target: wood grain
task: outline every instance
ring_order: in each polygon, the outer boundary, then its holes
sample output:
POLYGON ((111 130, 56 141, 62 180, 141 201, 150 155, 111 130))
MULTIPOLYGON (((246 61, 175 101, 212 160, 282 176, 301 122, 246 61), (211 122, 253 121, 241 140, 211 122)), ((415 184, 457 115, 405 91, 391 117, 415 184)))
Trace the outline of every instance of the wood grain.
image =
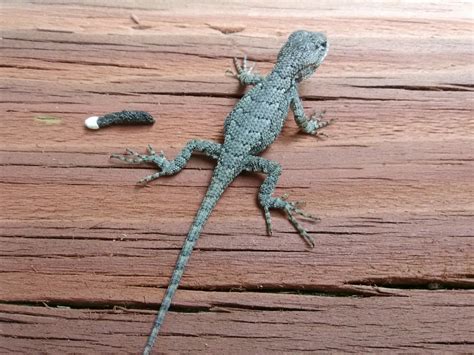
MULTIPOLYGON (((443 349, 447 352, 470 352, 472 345, 466 337, 467 330, 472 326, 472 318, 462 310, 472 306, 472 296, 466 291, 415 291, 389 298, 373 297, 365 298, 310 296, 269 293, 258 294, 245 292, 230 293, 214 292, 180 291, 180 298, 186 297, 193 306, 190 310, 184 306, 175 312, 170 312, 169 318, 173 318, 156 344, 170 353, 196 352, 201 353, 234 353, 238 354, 259 353, 348 352, 435 352, 443 349), (443 333, 438 327, 443 323, 443 333)), ((148 331, 152 311, 122 308, 108 309, 61 308, 20 305, 1 305, 0 310, 1 318, 10 323, 3 336, 9 340, 3 346, 4 350, 13 352, 21 349, 26 352, 65 352, 84 353, 99 352, 114 353, 119 352, 136 353, 148 331), (72 325, 74 330, 72 334, 64 333, 72 325)))
POLYGON ((222 141, 222 122, 243 92, 234 79, 224 74, 234 58, 247 54, 263 74, 272 68, 277 52, 289 33, 298 28, 325 31, 330 41, 330 55, 314 77, 300 85, 306 111, 327 109, 327 117, 338 121, 325 131, 330 137, 320 140, 299 133, 293 119, 289 119, 280 138, 262 155, 280 162, 284 168, 276 193, 289 193, 292 200, 306 200, 305 209, 323 218, 319 224, 304 223, 318 241, 315 250, 308 250, 284 216, 274 213, 275 235, 269 238, 255 197, 263 176, 245 173, 229 187, 203 231, 159 340, 159 353, 221 354, 329 352, 474 352, 472 337, 474 319, 473 204, 473 81, 472 3, 465 1, 359 1, 351 5, 345 1, 209 2, 199 4, 185 1, 24 1, 2 1, 0 80, 0 200, 2 211, 0 222, 0 353, 136 353, 141 349, 170 276, 181 245, 209 181, 214 163, 197 155, 180 174, 153 183, 147 188, 135 188, 135 181, 154 171, 152 167, 136 167, 109 161, 108 156, 127 147, 142 151, 149 142, 172 158, 192 137, 222 141), (158 119, 153 127, 115 127, 93 132, 82 127, 85 117, 128 108, 149 111, 158 119))

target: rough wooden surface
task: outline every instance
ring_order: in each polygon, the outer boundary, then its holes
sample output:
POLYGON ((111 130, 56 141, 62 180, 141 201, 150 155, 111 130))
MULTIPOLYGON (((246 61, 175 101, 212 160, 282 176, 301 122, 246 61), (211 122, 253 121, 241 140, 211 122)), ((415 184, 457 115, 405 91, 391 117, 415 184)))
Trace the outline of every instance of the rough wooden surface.
POLYGON ((318 240, 315 250, 308 250, 284 217, 274 213, 275 237, 265 237, 265 223, 255 199, 262 176, 248 174, 238 178, 225 194, 208 223, 194 253, 157 346, 162 353, 209 353, 384 352, 474 352, 473 334, 474 310, 473 213, 473 81, 472 5, 467 1, 366 2, 324 1, 293 1, 210 2, 100 1, 51 1, 3 1, 1 11, 0 110, 1 214, 0 225, 0 353, 135 353, 142 348, 184 237, 208 183, 214 163, 197 156, 181 174, 158 181, 147 188, 134 188, 136 181, 153 170, 110 162, 107 154, 129 147, 142 150, 148 142, 172 156, 191 138, 221 140, 223 119, 242 93, 235 80, 225 75, 233 57, 248 54, 261 73, 269 70, 286 35, 297 28, 326 31, 330 41, 330 53, 315 77, 300 88, 308 112, 324 108, 338 122, 327 129, 328 139, 320 140, 300 134, 290 118, 280 139, 263 155, 280 162, 284 169, 277 191, 307 202, 306 209, 323 218, 321 224, 306 224, 318 240), (84 117, 127 108, 149 110, 159 121, 152 127, 117 127, 94 132, 83 129, 84 117))

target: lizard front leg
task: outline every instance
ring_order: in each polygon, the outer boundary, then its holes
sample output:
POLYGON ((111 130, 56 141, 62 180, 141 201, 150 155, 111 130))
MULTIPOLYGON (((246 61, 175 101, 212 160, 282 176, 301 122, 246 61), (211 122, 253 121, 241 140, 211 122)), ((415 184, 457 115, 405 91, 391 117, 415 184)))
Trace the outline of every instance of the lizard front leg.
POLYGON ((234 63, 237 73, 238 74, 232 74, 239 80, 242 85, 255 85, 262 81, 264 77, 252 71, 253 71, 254 66, 249 68, 247 65, 247 58, 245 55, 242 60, 242 64, 240 64, 238 59, 234 57, 234 63))
POLYGON ((272 224, 271 220, 270 209, 279 209, 285 212, 289 220, 301 236, 307 243, 310 247, 314 247, 314 240, 300 224, 299 224, 294 215, 297 214, 309 219, 318 220, 320 219, 301 210, 299 207, 302 204, 298 202, 290 202, 286 200, 287 196, 279 197, 274 197, 272 196, 281 172, 281 167, 279 163, 265 159, 265 158, 252 156, 249 160, 244 170, 255 172, 262 172, 268 175, 265 179, 260 188, 258 197, 260 204, 263 208, 268 234, 272 235, 272 224))
POLYGON ((317 113, 313 113, 309 119, 304 112, 303 103, 299 96, 296 87, 292 91, 291 106, 294 116, 296 122, 299 128, 304 132, 309 134, 316 135, 321 134, 318 130, 332 123, 332 120, 326 121, 322 120, 325 113, 324 111, 317 113))
POLYGON ((169 175, 173 175, 181 171, 186 165, 194 151, 201 152, 214 159, 218 159, 220 155, 222 145, 217 143, 203 140, 196 140, 196 139, 188 142, 183 149, 174 160, 169 161, 161 151, 158 155, 150 145, 147 146, 147 150, 148 154, 140 154, 127 148, 127 155, 113 154, 110 157, 129 163, 139 164, 144 163, 151 163, 157 165, 160 169, 160 171, 154 174, 145 177, 139 180, 139 184, 145 184, 162 176, 169 175))

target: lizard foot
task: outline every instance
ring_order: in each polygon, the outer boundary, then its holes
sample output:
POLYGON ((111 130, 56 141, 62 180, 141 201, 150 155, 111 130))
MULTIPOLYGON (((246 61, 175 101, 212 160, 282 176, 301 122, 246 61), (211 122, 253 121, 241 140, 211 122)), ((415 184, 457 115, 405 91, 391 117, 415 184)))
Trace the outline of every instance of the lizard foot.
POLYGON ((240 63, 238 58, 234 58, 234 65, 237 73, 232 72, 231 70, 227 70, 226 73, 238 79, 242 85, 255 85, 262 81, 263 77, 257 73, 253 71, 255 64, 249 67, 247 63, 247 58, 245 55, 240 63))
POLYGON ((125 154, 111 154, 110 158, 120 160, 125 162, 134 164, 149 163, 153 163, 162 168, 164 164, 167 160, 165 157, 163 151, 158 154, 155 151, 149 144, 147 147, 147 154, 140 154, 133 150, 127 148, 125 154))
POLYGON ((271 218, 270 209, 278 209, 283 210, 286 214, 289 221, 293 225, 300 235, 306 242, 310 247, 314 247, 315 244, 313 239, 297 220, 294 215, 299 215, 305 218, 310 219, 314 221, 319 221, 320 219, 304 211, 300 208, 305 203, 300 201, 292 202, 287 201, 288 195, 286 194, 279 198, 275 198, 271 197, 262 204, 264 212, 268 235, 272 235, 272 225, 271 218))
POLYGON ((171 175, 175 173, 175 169, 173 169, 172 164, 166 158, 163 152, 158 153, 158 155, 151 145, 147 145, 147 154, 140 154, 132 150, 127 148, 125 154, 111 154, 110 158, 120 160, 125 162, 134 164, 151 163, 156 165, 160 168, 159 172, 147 176, 139 180, 137 184, 143 185, 162 176, 167 175, 171 175))
POLYGON ((251 74, 253 69, 254 69, 255 64, 250 67, 248 67, 247 56, 244 56, 242 60, 241 61, 242 64, 239 63, 239 59, 235 58, 234 59, 234 65, 236 69, 237 73, 237 76, 245 75, 249 75, 251 74))
POLYGON ((319 138, 328 136, 324 133, 319 130, 331 124, 336 120, 334 119, 325 120, 323 119, 326 113, 326 109, 322 111, 313 113, 308 121, 308 123, 311 127, 312 128, 312 132, 315 136, 319 138))

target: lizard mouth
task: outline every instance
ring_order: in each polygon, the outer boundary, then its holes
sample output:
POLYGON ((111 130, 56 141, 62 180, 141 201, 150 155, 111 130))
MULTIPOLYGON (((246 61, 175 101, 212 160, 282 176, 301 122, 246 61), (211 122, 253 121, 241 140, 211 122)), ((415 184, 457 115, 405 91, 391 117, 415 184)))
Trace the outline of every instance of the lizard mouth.
POLYGON ((317 62, 318 63, 311 64, 302 69, 297 73, 296 77, 296 81, 299 82, 307 78, 313 74, 321 64, 324 59, 324 55, 322 58, 322 59, 317 62))
POLYGON ((328 53, 329 47, 329 43, 328 45, 327 39, 325 42, 321 43, 320 48, 322 49, 322 53, 319 59, 315 69, 323 62, 326 57, 328 53))
POLYGON ((320 45, 318 56, 315 62, 309 64, 303 68, 299 71, 297 77, 297 81, 301 81, 313 74, 320 65, 321 65, 328 53, 328 45, 327 40, 320 45))

